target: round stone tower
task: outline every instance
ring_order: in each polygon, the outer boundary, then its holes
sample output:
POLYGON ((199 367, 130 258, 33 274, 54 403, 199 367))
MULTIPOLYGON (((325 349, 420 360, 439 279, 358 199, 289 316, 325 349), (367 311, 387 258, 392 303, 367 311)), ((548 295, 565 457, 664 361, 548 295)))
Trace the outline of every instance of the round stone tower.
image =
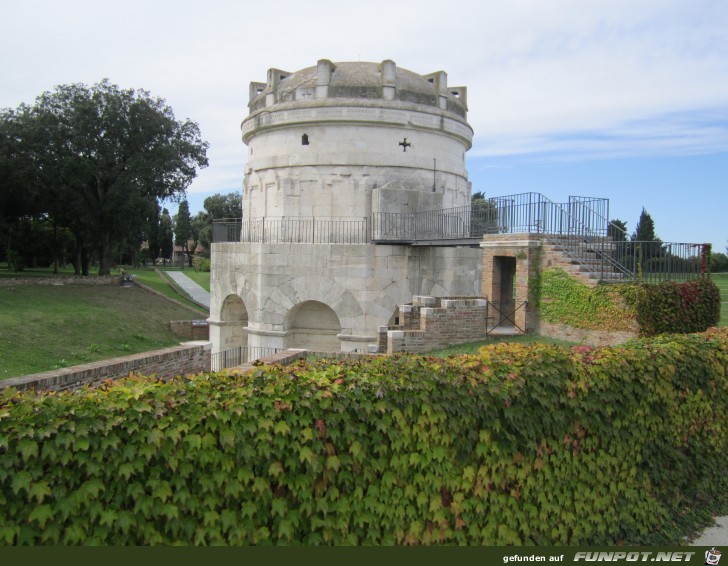
POLYGON ((421 213, 468 206, 472 195, 465 167, 465 153, 471 146, 473 132, 467 121, 467 88, 448 86, 446 72, 422 75, 397 67, 393 61, 333 63, 322 59, 315 66, 291 73, 270 68, 266 83, 250 83, 249 115, 242 123, 242 139, 248 147, 243 196, 243 217, 240 242, 213 244, 210 329, 214 352, 238 346, 294 347, 338 351, 364 350, 376 340, 378 328, 396 321, 398 304, 410 302, 415 293, 442 296, 478 294, 480 287, 480 250, 476 248, 424 244, 413 236, 421 213))

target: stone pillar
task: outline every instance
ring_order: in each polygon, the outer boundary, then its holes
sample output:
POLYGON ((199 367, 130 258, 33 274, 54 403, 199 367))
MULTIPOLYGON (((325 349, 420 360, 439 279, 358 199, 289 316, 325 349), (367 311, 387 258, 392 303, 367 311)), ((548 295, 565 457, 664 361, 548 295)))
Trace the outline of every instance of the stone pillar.
POLYGON ((396 65, 394 61, 390 60, 384 60, 380 65, 384 100, 394 100, 396 92, 396 65))
POLYGON ((448 95, 447 90, 447 74, 443 71, 439 71, 425 76, 428 81, 433 84, 434 89, 438 96, 438 107, 443 110, 447 110, 447 99, 448 95))
POLYGON ((333 63, 330 60, 322 59, 317 62, 317 71, 316 84, 315 99, 328 98, 328 88, 331 81, 331 77, 335 67, 333 63))

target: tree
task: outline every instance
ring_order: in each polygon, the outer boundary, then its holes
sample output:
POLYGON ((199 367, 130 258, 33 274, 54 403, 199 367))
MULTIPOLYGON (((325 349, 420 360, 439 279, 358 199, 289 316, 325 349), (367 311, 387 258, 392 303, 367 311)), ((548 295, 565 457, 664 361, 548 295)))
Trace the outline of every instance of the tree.
POLYGON ((627 241, 628 237, 627 226, 626 222, 618 219, 614 219, 609 222, 607 229, 607 236, 611 238, 613 242, 623 242, 627 241))
POLYGON ((471 198, 470 219, 470 236, 481 236, 484 234, 489 234, 498 233, 499 229, 498 224, 498 211, 496 206, 492 201, 485 198, 485 195, 481 190, 472 194, 471 198))
POLYGON ((632 241, 651 242, 659 241, 655 233, 654 221, 649 213, 643 208, 635 230, 631 237, 632 241))
POLYGON ((193 249, 197 250, 198 245, 202 245, 208 252, 210 247, 211 235, 210 218, 208 214, 200 210, 191 220, 191 229, 192 233, 191 240, 193 245, 193 249))
POLYGON ((654 226, 654 222, 649 213, 643 208, 634 233, 632 234, 631 241, 635 242, 633 252, 642 271, 646 272, 662 269, 658 262, 661 260, 648 261, 652 258, 658 258, 661 256, 662 242, 656 235, 654 226))
POLYGON ((190 121, 178 122, 164 100, 152 97, 147 91, 123 90, 105 80, 91 87, 81 84, 62 85, 39 96, 32 108, 22 107, 17 112, 29 117, 14 140, 15 146, 23 148, 25 159, 16 161, 24 164, 25 176, 40 187, 46 211, 73 232, 76 238, 78 262, 95 250, 100 260, 99 275, 109 274, 113 255, 123 243, 137 241, 154 201, 182 196, 200 168, 207 165, 207 144, 201 140, 198 125, 190 121))
POLYGON ((203 203, 204 210, 210 215, 212 219, 238 219, 242 217, 242 198, 240 192, 233 192, 225 195, 221 194, 216 194, 206 198, 203 203))
POLYGON ((171 259, 174 250, 172 220, 167 209, 163 208, 159 223, 159 235, 160 255, 164 260, 171 259))
POLYGON ((191 218, 189 210, 188 200, 184 199, 179 204, 178 212, 174 220, 174 237, 175 245, 179 246, 188 257, 189 267, 192 267, 192 256, 194 252, 194 247, 190 251, 188 242, 192 236, 192 231, 191 218))
POLYGON ((728 255, 719 252, 715 252, 711 254, 710 268, 711 272, 717 273, 724 272, 728 272, 728 255))
POLYGON ((240 192, 232 192, 224 195, 218 193, 206 198, 202 204, 206 212, 201 212, 196 216, 196 220, 199 231, 199 241, 205 248, 209 249, 212 241, 213 222, 216 220, 231 219, 242 219, 242 198, 240 192))

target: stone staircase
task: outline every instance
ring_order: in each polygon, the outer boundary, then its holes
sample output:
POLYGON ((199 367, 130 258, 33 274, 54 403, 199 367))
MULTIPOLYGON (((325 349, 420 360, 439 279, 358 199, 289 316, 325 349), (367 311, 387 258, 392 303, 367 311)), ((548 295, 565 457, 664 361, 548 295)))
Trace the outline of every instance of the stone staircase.
POLYGON ((614 250, 615 246, 610 238, 580 238, 571 236, 567 237, 555 235, 544 238, 543 251, 546 255, 548 265, 560 267, 589 286, 594 286, 601 282, 612 283, 628 281, 634 278, 627 269, 610 259, 610 255, 614 250))

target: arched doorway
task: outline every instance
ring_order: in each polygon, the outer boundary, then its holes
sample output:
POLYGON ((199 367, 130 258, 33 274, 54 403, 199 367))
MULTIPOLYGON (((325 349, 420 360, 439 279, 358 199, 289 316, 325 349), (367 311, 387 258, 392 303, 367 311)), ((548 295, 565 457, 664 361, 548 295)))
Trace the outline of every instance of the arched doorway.
POLYGON ((311 350, 326 352, 337 352, 341 349, 339 340, 337 336, 341 331, 341 326, 338 316, 330 307, 323 303, 316 301, 306 301, 295 306, 290 310, 286 318, 285 327, 287 332, 286 341, 286 348, 303 348, 311 350))
POLYGON ((245 305, 242 299, 236 295, 229 295, 224 299, 220 315, 220 350, 226 350, 228 349, 247 346, 247 332, 245 328, 248 324, 248 313, 245 305))

